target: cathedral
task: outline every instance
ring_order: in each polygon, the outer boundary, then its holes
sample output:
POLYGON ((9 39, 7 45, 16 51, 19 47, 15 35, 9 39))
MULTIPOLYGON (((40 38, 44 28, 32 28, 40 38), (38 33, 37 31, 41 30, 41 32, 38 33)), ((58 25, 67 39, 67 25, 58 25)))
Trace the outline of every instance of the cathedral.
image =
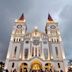
POLYGON ((12 31, 10 40, 9 45, 9 46, 6 59, 5 64, 5 69, 8 69, 9 72, 67 72, 66 67, 65 55, 64 51, 63 44, 61 36, 58 25, 58 22, 54 21, 50 14, 48 14, 47 23, 46 21, 45 30, 44 32, 39 31, 37 27, 33 28, 32 32, 28 32, 27 29, 26 21, 23 13, 19 18, 15 20, 15 26, 14 24, 13 29, 12 31))

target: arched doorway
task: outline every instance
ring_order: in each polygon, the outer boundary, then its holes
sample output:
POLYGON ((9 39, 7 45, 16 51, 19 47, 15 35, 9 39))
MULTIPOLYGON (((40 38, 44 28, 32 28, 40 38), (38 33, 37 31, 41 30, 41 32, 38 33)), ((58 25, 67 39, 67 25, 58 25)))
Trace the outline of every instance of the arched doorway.
POLYGON ((42 65, 40 61, 38 60, 34 60, 31 64, 31 72, 34 72, 32 71, 37 72, 35 71, 39 72, 37 71, 41 72, 39 71, 42 70, 42 65))
POLYGON ((52 69, 52 64, 50 63, 45 63, 45 71, 52 71, 53 67, 52 69))
POLYGON ((27 63, 22 63, 20 66, 20 72, 29 72, 27 70, 28 66, 27 63))

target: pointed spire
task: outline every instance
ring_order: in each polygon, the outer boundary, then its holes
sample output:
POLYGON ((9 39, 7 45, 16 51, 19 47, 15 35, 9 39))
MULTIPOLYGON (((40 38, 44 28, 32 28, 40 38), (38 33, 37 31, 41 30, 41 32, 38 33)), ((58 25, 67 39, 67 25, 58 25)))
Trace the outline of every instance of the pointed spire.
POLYGON ((53 21, 53 20, 50 14, 48 14, 48 21, 53 21))
POLYGON ((19 19, 20 20, 24 20, 24 15, 23 12, 19 19))
POLYGON ((24 19, 24 14, 22 12, 22 15, 18 18, 20 19, 16 19, 15 21, 18 25, 20 23, 21 24, 26 22, 25 17, 24 19))

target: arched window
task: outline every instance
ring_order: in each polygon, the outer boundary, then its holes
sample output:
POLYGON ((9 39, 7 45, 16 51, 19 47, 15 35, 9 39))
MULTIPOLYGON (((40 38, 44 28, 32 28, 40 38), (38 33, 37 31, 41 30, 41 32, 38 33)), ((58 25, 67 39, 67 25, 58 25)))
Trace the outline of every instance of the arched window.
POLYGON ((32 56, 34 56, 34 48, 32 48, 32 56))
POLYGON ((30 43, 28 42, 30 41, 25 41, 26 44, 30 43))
POLYGON ((14 68, 14 63, 12 63, 12 68, 14 68))
POLYGON ((15 39, 14 37, 14 41, 15 43, 15 39))
POLYGON ((56 55, 57 57, 58 55, 58 47, 55 47, 56 55))
MULTIPOLYGON (((49 69, 51 67, 51 63, 45 63, 45 70, 49 69)), ((52 72, 52 71, 51 70, 51 72, 52 72)))
POLYGON ((35 48, 35 56, 37 56, 37 48, 35 48))
POLYGON ((25 59, 29 58, 28 57, 28 49, 25 49, 25 59))
POLYGON ((27 71, 28 65, 27 63, 26 63, 22 63, 20 69, 20 71, 18 72, 29 72, 27 71))
POLYGON ((58 63, 58 68, 60 68, 60 63, 58 63))
POLYGON ((45 66, 48 66, 48 63, 46 63, 45 66))
POLYGON ((17 48, 17 46, 15 46, 14 52, 14 56, 16 56, 17 48))

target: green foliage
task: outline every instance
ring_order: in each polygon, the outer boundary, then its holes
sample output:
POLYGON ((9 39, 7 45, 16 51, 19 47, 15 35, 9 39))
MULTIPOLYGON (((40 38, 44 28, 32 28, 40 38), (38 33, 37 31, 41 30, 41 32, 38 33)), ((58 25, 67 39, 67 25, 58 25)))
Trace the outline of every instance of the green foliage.
POLYGON ((0 72, 3 72, 3 68, 1 66, 0 68, 0 72))

